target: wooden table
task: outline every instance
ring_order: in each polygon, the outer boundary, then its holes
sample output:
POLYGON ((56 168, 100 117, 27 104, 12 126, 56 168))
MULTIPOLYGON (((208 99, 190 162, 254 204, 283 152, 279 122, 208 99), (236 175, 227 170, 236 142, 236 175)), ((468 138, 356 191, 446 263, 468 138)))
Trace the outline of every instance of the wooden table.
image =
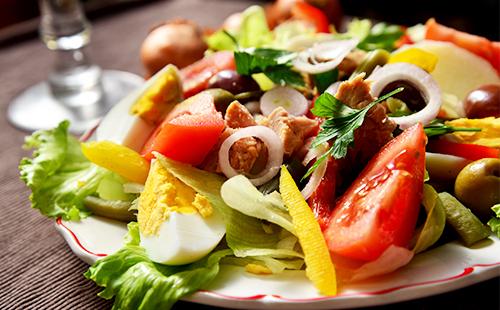
MULTIPOLYGON (((54 228, 54 221, 41 216, 36 210, 29 208, 28 191, 18 177, 17 165, 21 157, 28 154, 20 148, 26 133, 13 128, 8 124, 5 116, 8 103, 18 93, 28 86, 46 78, 51 64, 51 54, 40 41, 34 39, 0 49, 0 181, 1 212, 0 223, 0 309, 110 309, 112 303, 95 296, 100 289, 92 282, 85 279, 82 273, 89 267, 77 258, 54 228)), ((155 2, 94 21, 91 47, 93 59, 104 68, 125 70, 139 74, 143 73, 139 58, 139 47, 150 26, 160 21, 175 17, 183 17, 195 20, 205 26, 217 26, 223 21, 224 17, 249 5, 251 1, 181 0, 155 2)), ((464 289, 428 298, 390 305, 388 309, 431 309, 449 306, 454 310, 478 308, 478 303, 486 303, 490 309, 499 309, 499 277, 464 289)), ((175 308, 205 308, 209 307, 179 302, 175 308)))

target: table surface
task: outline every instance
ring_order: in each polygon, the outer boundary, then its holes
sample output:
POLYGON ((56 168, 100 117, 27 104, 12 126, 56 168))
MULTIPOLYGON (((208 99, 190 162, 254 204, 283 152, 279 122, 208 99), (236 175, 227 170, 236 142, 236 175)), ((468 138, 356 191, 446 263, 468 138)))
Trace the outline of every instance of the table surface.
MULTIPOLYGON (((6 119, 6 111, 9 101, 26 87, 46 78, 51 65, 51 54, 40 41, 34 39, 0 49, 0 191, 2 216, 0 222, 0 309, 109 309, 113 303, 95 296, 100 289, 82 276, 88 266, 73 255, 63 238, 56 232, 53 221, 42 216, 35 210, 29 207, 29 192, 18 177, 17 165, 21 157, 28 154, 21 147, 25 133, 10 126, 6 119)), ((191 18, 204 26, 214 27, 220 24, 226 15, 244 9, 252 1, 180 0, 159 1, 93 21, 93 30, 91 48, 94 61, 106 69, 118 69, 143 74, 139 58, 139 46, 152 24, 175 17, 191 18)), ((385 306, 391 309, 430 309, 442 306, 452 306, 456 309, 476 308, 479 302, 487 303, 491 309, 499 309, 500 278, 496 278, 460 290, 432 297, 385 306)), ((210 307, 180 302, 174 307, 178 309, 198 307, 206 309, 210 307)))

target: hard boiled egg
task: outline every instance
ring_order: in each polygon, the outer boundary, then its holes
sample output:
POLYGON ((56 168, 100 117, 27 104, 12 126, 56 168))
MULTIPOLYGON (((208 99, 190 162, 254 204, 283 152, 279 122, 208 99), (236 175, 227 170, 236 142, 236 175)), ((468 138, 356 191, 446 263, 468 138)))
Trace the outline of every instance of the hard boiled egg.
POLYGON ((141 194, 139 201, 137 218, 139 225, 141 240, 141 245, 152 260, 158 263, 173 265, 187 264, 200 259, 213 250, 225 234, 225 226, 222 215, 213 208, 208 200, 168 172, 159 161, 153 161, 144 190, 141 194))
POLYGON ((99 141, 106 140, 121 144, 139 152, 153 131, 168 111, 180 101, 182 92, 182 88, 177 69, 173 65, 168 65, 148 80, 137 90, 128 95, 112 108, 102 120, 96 130, 96 139, 99 141))

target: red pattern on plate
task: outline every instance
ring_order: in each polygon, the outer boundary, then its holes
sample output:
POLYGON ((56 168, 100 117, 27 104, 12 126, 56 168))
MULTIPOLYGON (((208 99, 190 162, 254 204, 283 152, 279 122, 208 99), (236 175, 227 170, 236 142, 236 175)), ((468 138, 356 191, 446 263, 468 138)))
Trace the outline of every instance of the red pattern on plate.
POLYGON ((64 225, 61 218, 57 218, 56 223, 66 229, 70 234, 80 248, 85 252, 92 255, 99 257, 104 257, 108 254, 94 253, 86 249, 79 240, 78 238, 73 231, 71 231, 68 227, 64 225))
MULTIPOLYGON (((297 299, 289 298, 278 295, 261 294, 250 296, 233 296, 206 290, 200 290, 200 292, 226 299, 235 300, 259 300, 268 297, 272 297, 280 300, 294 302, 300 302, 321 301, 330 299, 334 299, 338 297, 368 296, 375 295, 381 295, 390 293, 399 290, 412 287, 441 283, 458 279, 471 274, 476 267, 491 267, 500 265, 500 261, 495 263, 487 264, 475 264, 469 267, 464 268, 462 273, 449 277, 441 279, 426 281, 410 284, 403 285, 376 291, 341 294, 331 297, 320 297, 297 299)), ((97 254, 88 250, 83 246, 74 232, 64 225, 61 218, 57 218, 56 223, 66 229, 71 235, 79 247, 85 252, 98 257, 104 257, 108 254, 97 254)))

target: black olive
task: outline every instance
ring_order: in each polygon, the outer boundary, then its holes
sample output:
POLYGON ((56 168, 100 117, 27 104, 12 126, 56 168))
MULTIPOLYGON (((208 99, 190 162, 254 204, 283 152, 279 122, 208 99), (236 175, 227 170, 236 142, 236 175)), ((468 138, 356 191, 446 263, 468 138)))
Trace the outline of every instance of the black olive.
POLYGON ((209 83, 208 88, 221 88, 226 90, 230 92, 235 95, 244 92, 257 91, 261 90, 259 86, 250 76, 239 75, 236 71, 232 70, 223 70, 210 79, 209 83))

